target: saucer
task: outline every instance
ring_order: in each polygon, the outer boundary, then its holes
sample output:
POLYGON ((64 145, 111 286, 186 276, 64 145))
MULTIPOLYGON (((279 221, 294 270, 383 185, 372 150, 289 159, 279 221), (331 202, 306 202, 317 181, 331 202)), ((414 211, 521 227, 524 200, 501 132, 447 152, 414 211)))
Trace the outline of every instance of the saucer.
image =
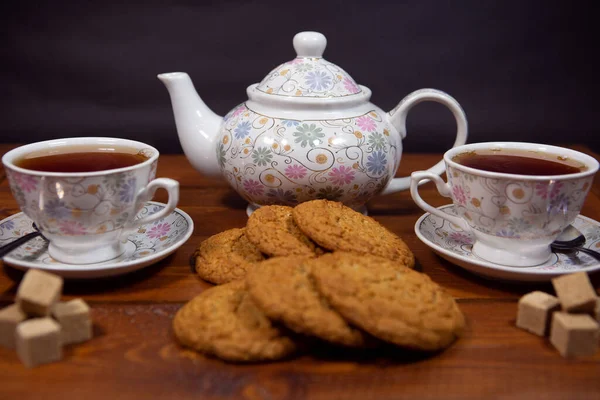
MULTIPOLYGON (((505 280, 527 282, 544 282, 563 274, 579 271, 592 272, 600 269, 600 262, 587 254, 579 252, 575 254, 553 253, 549 261, 541 265, 530 267, 513 267, 496 264, 485 260, 472 253, 473 236, 450 222, 433 215, 426 213, 418 219, 415 225, 415 231, 419 239, 443 258, 471 272, 484 277, 505 280)), ((572 224, 585 235, 586 241, 585 247, 596 249, 600 248, 600 223, 587 217, 578 216, 572 224)), ((456 215, 453 204, 437 207, 447 214, 456 215)))
MULTIPOLYGON (((186 213, 176 208, 171 214, 166 217, 140 227, 133 233, 128 236, 125 251, 122 255, 114 259, 100 263, 82 265, 64 264, 53 260, 47 253, 48 242, 40 237, 33 239, 6 255, 3 259, 4 263, 17 269, 24 270, 32 268, 45 270, 66 278, 85 279, 115 276, 131 272, 146 267, 159 261, 171 254, 187 241, 192 234, 194 226, 191 217, 186 213)), ((32 231, 32 220, 21 212, 0 221, 0 245, 4 245, 11 241, 32 231)), ((142 210, 138 213, 138 217, 154 214, 164 208, 164 204, 151 201, 146 203, 142 210)))

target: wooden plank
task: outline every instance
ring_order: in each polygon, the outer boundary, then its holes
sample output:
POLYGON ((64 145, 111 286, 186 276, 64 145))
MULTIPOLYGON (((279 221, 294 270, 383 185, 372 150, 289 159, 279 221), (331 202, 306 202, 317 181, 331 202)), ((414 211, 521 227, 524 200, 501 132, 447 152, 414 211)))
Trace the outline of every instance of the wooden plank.
MULTIPOLYGON (((229 365, 182 349, 174 342, 170 328, 172 317, 181 304, 210 286, 196 277, 189 268, 188 259, 200 241, 215 233, 246 224, 245 203, 224 181, 206 178, 192 169, 182 155, 162 155, 158 175, 176 178, 181 184, 180 207, 195 220, 195 231, 191 239, 174 254, 160 263, 130 275, 102 280, 66 282, 64 298, 83 297, 92 304, 96 337, 88 343, 67 347, 65 361, 28 370, 19 363, 13 351, 0 348, 0 398, 38 399, 42 395, 49 399, 78 398, 157 398, 336 399, 389 399, 572 398, 598 398, 600 394, 600 355, 578 360, 564 360, 545 340, 514 328, 516 298, 533 289, 550 289, 548 285, 513 285, 479 278, 439 258, 415 236, 413 226, 422 213, 406 192, 375 198, 369 204, 370 215, 404 238, 414 252, 420 268, 457 298, 468 319, 468 329, 464 337, 446 352, 431 357, 420 357, 387 351, 364 354, 321 348, 292 360, 262 365, 229 365)), ((22 273, 4 265, 0 278, 0 307, 13 301, 16 288, 22 273)), ((432 166, 442 156, 435 154, 406 154, 402 161, 398 176, 432 166)), ((0 183, 0 218, 19 212, 5 180, 0 183)), ((600 221, 600 184, 597 180, 582 213, 600 221)), ((439 195, 431 183, 422 187, 421 195, 435 206, 450 203, 439 195)), ((155 200, 166 202, 166 194, 159 192, 155 200)))
MULTIPOLYGON (((187 201, 182 201, 180 208, 189 214, 195 222, 195 230, 193 236, 170 257, 152 266, 125 276, 101 280, 67 282, 65 289, 66 295, 83 296, 88 300, 121 301, 186 301, 209 285, 199 279, 191 271, 188 260, 201 241, 214 234, 230 228, 245 226, 246 221, 245 206, 237 209, 216 205, 207 200, 209 204, 205 206, 197 206, 187 205, 187 201)), ((508 285, 482 279, 455 266, 437 256, 414 235, 413 227, 418 216, 409 214, 396 216, 373 215, 375 218, 396 233, 403 237, 416 256, 418 268, 429 275, 433 280, 445 286, 453 296, 461 298, 516 298, 530 289, 531 285, 508 285)), ((22 273, 8 266, 4 266, 4 274, 0 274, 0 300, 10 301, 13 297, 22 273)), ((198 190, 182 188, 182 199, 199 198, 198 190)), ((4 198, 0 192, 0 201, 4 198)))
MULTIPOLYGON (((244 226, 246 222, 245 201, 223 182, 209 179, 192 170, 183 156, 165 155, 158 176, 172 176, 181 182, 180 208, 191 216, 195 223, 194 235, 176 253, 160 263, 130 275, 104 280, 95 280, 91 282, 69 282, 64 291, 71 296, 83 296, 89 300, 116 301, 186 301, 205 288, 210 286, 191 273, 188 262, 197 245, 209 236, 227 229, 244 226)), ((535 288, 550 289, 548 285, 513 285, 484 279, 463 270, 437 256, 417 238, 414 232, 414 224, 423 213, 414 203, 407 191, 391 195, 377 197, 368 204, 370 214, 388 228, 402 237, 414 252, 420 269, 446 288, 454 296, 460 298, 495 298, 514 299, 535 288)), ((13 298, 21 273, 5 265, 5 274, 0 274, 0 300, 9 301, 13 298)), ((6 182, 0 184, 0 217, 4 218, 19 211, 6 182)), ((434 163, 439 155, 407 155, 403 161, 406 170, 399 173, 407 173, 412 169, 424 168, 434 163)), ((421 187, 422 197, 435 206, 448 204, 449 200, 439 195, 431 182, 421 187)), ((583 214, 600 221, 600 198, 592 192, 583 209, 583 214)), ((166 202, 166 194, 159 190, 156 200, 166 202)))
POLYGON ((209 399, 336 399, 471 399, 496 398, 593 399, 600 393, 600 355, 576 360, 564 360, 546 340, 513 327, 517 303, 500 301, 468 301, 459 304, 468 319, 468 328, 464 337, 444 353, 426 356, 387 350, 358 353, 343 349, 315 348, 295 359, 267 364, 231 365, 182 349, 176 344, 171 331, 171 320, 180 304, 142 304, 128 305, 92 304, 95 333, 94 339, 84 344, 67 346, 63 362, 26 369, 19 362, 13 350, 0 349, 0 370, 3 398, 38 399, 39 392, 30 391, 31 384, 43 389, 45 399, 78 398, 94 399, 133 397, 137 398, 168 399, 198 398, 209 399))
MULTIPOLYGON (((139 301, 158 301, 175 302, 186 301, 211 285, 199 279, 190 269, 189 259, 198 244, 209 235, 200 233, 197 228, 195 235, 174 254, 159 263, 139 271, 124 276, 86 281, 68 281, 65 286, 64 293, 72 297, 81 296, 88 300, 96 300, 120 302, 139 301)), ((549 285, 509 285, 483 279, 467 272, 438 257, 427 247, 414 237, 407 241, 415 253, 419 268, 444 287, 454 296, 460 298, 494 298, 515 299, 533 288, 543 288, 549 285)), ((18 283, 22 276, 22 272, 8 266, 4 266, 4 274, 0 275, 0 300, 11 301, 14 297, 18 283)))

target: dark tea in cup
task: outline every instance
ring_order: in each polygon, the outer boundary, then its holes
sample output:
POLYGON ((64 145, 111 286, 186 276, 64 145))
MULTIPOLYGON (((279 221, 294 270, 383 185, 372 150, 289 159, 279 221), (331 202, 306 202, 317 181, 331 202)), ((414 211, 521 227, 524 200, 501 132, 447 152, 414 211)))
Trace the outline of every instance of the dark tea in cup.
POLYGON ((132 166, 146 161, 148 157, 145 153, 134 148, 130 148, 119 146, 106 146, 100 147, 84 145, 77 145, 73 146, 66 146, 55 149, 49 149, 27 154, 20 158, 15 160, 14 164, 19 167, 29 170, 45 172, 76 173, 101 171, 117 169, 132 166))
POLYGON ((460 153, 452 157, 452 161, 464 166, 480 170, 498 173, 539 176, 562 175, 577 173, 584 171, 588 168, 585 165, 572 159, 551 153, 514 149, 477 149, 479 150, 460 153))

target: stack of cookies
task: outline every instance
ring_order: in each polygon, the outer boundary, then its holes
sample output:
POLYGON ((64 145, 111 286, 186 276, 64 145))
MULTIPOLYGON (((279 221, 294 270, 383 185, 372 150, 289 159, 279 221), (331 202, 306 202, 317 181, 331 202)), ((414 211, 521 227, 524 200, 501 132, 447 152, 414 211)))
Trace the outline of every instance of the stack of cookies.
POLYGON ((271 361, 287 357, 315 341, 353 348, 379 347, 387 343, 413 350, 436 351, 449 346, 460 334, 464 327, 464 318, 455 301, 427 276, 413 270, 414 256, 404 241, 371 218, 365 216, 339 203, 325 200, 318 200, 300 204, 294 208, 282 206, 263 206, 251 215, 245 228, 228 230, 205 240, 196 252, 196 271, 204 279, 219 285, 205 291, 185 305, 174 318, 174 334, 182 344, 203 353, 234 362, 271 361))

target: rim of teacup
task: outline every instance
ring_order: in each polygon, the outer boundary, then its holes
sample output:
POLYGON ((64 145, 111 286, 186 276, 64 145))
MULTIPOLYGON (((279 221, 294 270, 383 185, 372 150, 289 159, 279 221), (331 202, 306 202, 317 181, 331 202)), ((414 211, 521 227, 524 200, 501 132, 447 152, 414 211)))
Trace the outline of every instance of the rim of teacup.
POLYGON ((502 178, 537 181, 538 180, 556 180, 575 179, 585 177, 592 175, 598 171, 600 165, 596 159, 586 154, 579 151, 558 146, 544 144, 525 142, 482 142, 478 143, 472 143, 459 146, 449 149, 444 155, 444 161, 446 165, 470 173, 489 178, 502 178), (530 150, 555 154, 562 155, 581 162, 586 165, 589 169, 577 173, 554 175, 532 175, 492 172, 465 166, 452 160, 454 156, 468 151, 493 148, 515 149, 522 150, 530 150))
POLYGON ((7 152, 2 158, 2 164, 7 168, 20 173, 39 176, 54 177, 76 177, 85 176, 87 177, 100 176, 110 173, 119 173, 134 170, 151 164, 158 159, 160 152, 154 147, 142 142, 129 139, 108 137, 73 137, 67 138, 54 139, 32 143, 20 146, 7 152), (87 172, 57 172, 39 171, 23 168, 14 164, 14 161, 27 154, 35 151, 47 149, 49 147, 59 147, 73 145, 86 145, 89 144, 121 145, 125 147, 131 147, 141 151, 147 149, 152 151, 153 155, 143 162, 126 167, 87 172))

